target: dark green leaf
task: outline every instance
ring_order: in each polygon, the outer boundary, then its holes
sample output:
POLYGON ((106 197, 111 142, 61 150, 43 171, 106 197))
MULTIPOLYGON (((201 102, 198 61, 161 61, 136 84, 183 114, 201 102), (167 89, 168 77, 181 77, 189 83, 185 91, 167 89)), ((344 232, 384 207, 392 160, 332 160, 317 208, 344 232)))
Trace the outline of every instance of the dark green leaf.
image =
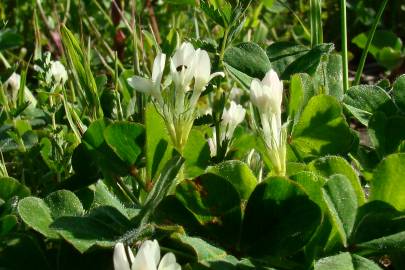
POLYGON ((290 95, 288 107, 288 114, 291 119, 293 119, 295 125, 298 121, 301 115, 302 111, 305 107, 310 99, 310 98, 314 96, 316 92, 313 83, 313 79, 309 75, 304 73, 296 74, 291 76, 290 83, 290 95))
POLYGON ((328 270, 332 269, 337 270, 355 270, 353 266, 350 254, 346 252, 347 253, 342 253, 338 255, 333 256, 324 258, 317 261, 314 268, 316 270, 328 270))
POLYGON ((38 232, 49 238, 58 238, 58 235, 50 226, 55 219, 64 216, 79 216, 83 214, 84 210, 80 201, 74 193, 66 190, 61 190, 50 194, 44 200, 34 197, 27 197, 21 200, 18 205, 18 212, 24 222, 38 232))
POLYGON ((8 200, 14 196, 18 196, 18 197, 22 198, 26 197, 30 195, 30 191, 29 188, 22 184, 20 182, 13 178, 9 177, 0 177, 0 199, 4 201, 4 202, 8 200))
POLYGON ((200 224, 211 234, 211 238, 215 238, 218 241, 227 243, 234 246, 239 240, 239 234, 242 221, 242 216, 241 203, 239 195, 233 186, 228 181, 221 177, 211 174, 205 174, 193 180, 186 180, 180 183, 176 189, 176 196, 190 212, 192 212, 200 224), (218 200, 219 196, 222 199, 218 200))
POLYGON ((125 122, 116 122, 104 129, 104 137, 106 142, 117 155, 120 159, 124 161, 128 165, 133 165, 142 151, 141 147, 143 146, 144 130, 143 126, 139 124, 135 123, 125 122))
POLYGON ((208 144, 205 139, 204 135, 200 130, 192 129, 190 133, 186 144, 183 151, 183 156, 185 160, 184 174, 184 178, 193 178, 197 176, 202 174, 209 163, 210 159, 210 150, 208 144))
POLYGON ((164 198, 175 184, 176 182, 176 177, 182 166, 184 162, 184 160, 179 154, 175 154, 169 161, 167 161, 159 177, 155 182, 153 188, 149 193, 145 201, 144 206, 139 216, 142 218, 142 224, 146 224, 157 207, 164 198))
POLYGON ((334 49, 334 45, 330 43, 327 44, 321 44, 317 45, 309 51, 299 57, 294 61, 290 64, 288 66, 285 70, 280 77, 284 80, 288 80, 293 74, 300 73, 307 73, 312 76, 316 71, 320 63, 321 59, 323 55, 328 54, 334 49))
POLYGON ((359 243, 372 241, 372 240, 381 238, 401 232, 405 230, 405 218, 402 213, 396 210, 393 206, 381 201, 372 201, 358 208, 358 213, 356 219, 356 221, 350 242, 355 245, 359 243))
POLYGON ((241 199, 247 200, 257 184, 257 180, 248 166, 244 163, 236 160, 226 161, 211 167, 208 167, 206 171, 209 173, 212 173, 222 177, 231 183, 238 192, 241 199))
POLYGON ((405 154, 403 153, 388 155, 376 168, 373 173, 371 184, 371 191, 370 200, 380 200, 386 202, 390 204, 400 211, 405 210, 405 187, 404 183, 405 175, 405 154))
POLYGON ((278 177, 272 177, 258 185, 250 197, 246 208, 243 225, 241 247, 252 256, 256 257, 271 254, 274 256, 287 256, 293 254, 305 245, 312 237, 320 223, 322 215, 319 207, 309 198, 298 184, 287 179, 278 177))
POLYGON ((301 117, 294 129, 292 135, 292 144, 300 153, 305 158, 327 155, 342 154, 349 152, 356 142, 355 136, 349 127, 343 115, 342 108, 338 101, 334 97, 323 95, 319 95, 311 98, 301 115, 301 117))
POLYGON ((322 188, 325 183, 326 183, 326 179, 323 177, 319 175, 312 172, 308 172, 304 171, 299 173, 291 176, 292 181, 293 180, 303 187, 305 191, 308 195, 311 200, 317 203, 320 208, 324 210, 326 210, 326 205, 322 195, 322 188))
POLYGON ((283 74, 286 68, 293 62, 298 58, 306 53, 310 50, 308 47, 288 42, 275 42, 269 46, 266 50, 267 55, 271 63, 273 69, 279 74, 283 74))
POLYGON ((324 55, 322 58, 315 77, 316 83, 317 81, 319 91, 322 93, 333 96, 340 101, 344 98, 343 80, 342 63, 342 57, 338 54, 334 53, 332 54, 324 55))
POLYGON ((378 111, 382 111, 388 115, 394 114, 396 110, 394 104, 387 93, 381 88, 377 86, 367 85, 361 85, 357 86, 354 86, 348 89, 344 98, 344 102, 347 109, 351 112, 353 116, 363 124, 367 126, 369 120, 372 115, 378 111))
POLYGON ((368 133, 371 141, 373 145, 381 157, 396 152, 402 141, 405 140, 405 133, 403 132, 405 128, 405 117, 400 116, 396 116, 386 117, 384 113, 378 112, 371 117, 368 126, 368 133))
POLYGON ((147 173, 148 179, 153 179, 162 169, 166 162, 170 159, 173 148, 169 135, 166 128, 165 123, 161 116, 159 115, 154 106, 151 104, 147 106, 145 115, 146 141, 146 151, 147 169, 147 173))
POLYGON ((359 206, 365 203, 365 195, 362 188, 359 177, 354 169, 344 158, 336 156, 326 156, 328 157, 323 157, 315 160, 311 162, 308 166, 309 170, 321 175, 324 177, 328 178, 335 174, 340 174, 346 176, 354 190, 356 194, 357 200, 359 206))
POLYGON ((348 240, 351 235, 355 221, 358 205, 357 201, 357 197, 353 188, 349 180, 345 176, 337 174, 338 175, 334 175, 328 180, 323 188, 323 196, 328 207, 329 215, 331 219, 332 223, 338 231, 343 245, 346 246, 348 245, 348 240))
POLYGON ((63 216, 55 220, 51 225, 52 230, 57 231, 62 237, 76 248, 79 252, 83 253, 95 245, 103 247, 113 247, 119 238, 131 229, 131 223, 123 214, 116 209, 110 206, 100 206, 102 207, 94 208, 87 216, 63 216))
POLYGON ((265 75, 271 68, 271 64, 264 50, 258 45, 254 43, 249 42, 245 42, 237 45, 233 47, 228 48, 225 53, 224 58, 224 62, 229 66, 244 74, 253 78, 263 79, 265 75))
POLYGON ((5 30, 0 30, 0 51, 8 49, 12 49, 18 47, 22 45, 23 41, 22 37, 18 34, 9 29, 3 29, 5 30))

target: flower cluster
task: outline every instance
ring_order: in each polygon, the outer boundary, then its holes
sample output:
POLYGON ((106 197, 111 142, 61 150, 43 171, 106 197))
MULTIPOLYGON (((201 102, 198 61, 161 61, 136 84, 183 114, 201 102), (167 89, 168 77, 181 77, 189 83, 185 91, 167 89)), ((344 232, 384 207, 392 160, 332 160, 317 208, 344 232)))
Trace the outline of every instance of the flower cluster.
POLYGON ((113 259, 114 265, 114 270, 181 270, 181 266, 176 262, 176 259, 173 253, 166 253, 161 260, 160 249, 158 242, 155 240, 152 241, 148 240, 142 244, 137 253, 135 258, 130 248, 126 248, 122 243, 117 243, 115 246, 113 259))
MULTIPOLYGON (((18 73, 14 72, 10 75, 10 76, 4 83, 2 87, 9 101, 9 103, 15 105, 17 101, 18 92, 20 88, 21 82, 21 77, 18 73)), ((36 98, 34 96, 29 89, 25 86, 24 89, 24 101, 26 101, 30 103, 29 108, 32 108, 36 106, 37 102, 36 98)))
POLYGON ((53 91, 59 87, 63 86, 66 82, 68 78, 68 75, 64 65, 59 61, 55 61, 51 60, 51 55, 48 51, 45 55, 45 60, 42 67, 38 65, 35 65, 35 70, 37 71, 44 76, 44 79, 47 85, 51 86, 51 90, 53 91))
POLYGON ((274 171, 277 175, 285 175, 286 171, 286 140, 287 134, 286 127, 281 124, 281 110, 283 91, 283 85, 277 74, 274 70, 270 70, 266 74, 263 80, 253 79, 251 86, 250 98, 253 105, 258 109, 260 122, 256 126, 267 149, 268 156, 272 163, 274 171))
MULTIPOLYGON (((237 105, 234 101, 231 101, 230 106, 227 110, 225 107, 223 112, 220 131, 220 143, 224 145, 226 148, 233 135, 235 128, 243 121, 245 117, 246 111, 241 105, 237 105)), ((213 133, 213 138, 208 138, 208 143, 210 148, 211 156, 217 156, 217 137, 215 127, 213 133)))
POLYGON ((170 136, 174 146, 181 153, 183 150, 197 113, 196 109, 198 100, 202 92, 212 78, 219 75, 223 76, 222 72, 211 74, 211 65, 209 55, 205 50, 195 49, 191 43, 183 42, 170 59, 170 75, 173 83, 161 90, 161 83, 164 72, 166 58, 165 54, 159 53, 154 60, 151 79, 146 79, 139 76, 134 76, 127 81, 137 91, 150 94, 153 98, 158 110, 164 118, 170 136))

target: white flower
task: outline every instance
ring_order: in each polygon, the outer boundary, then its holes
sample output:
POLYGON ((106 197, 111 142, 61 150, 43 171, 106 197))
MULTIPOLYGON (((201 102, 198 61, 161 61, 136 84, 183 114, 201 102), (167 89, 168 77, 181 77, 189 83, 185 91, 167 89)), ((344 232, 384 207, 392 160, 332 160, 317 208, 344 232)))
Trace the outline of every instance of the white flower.
POLYGON ((149 93, 161 103, 161 91, 160 93, 161 82, 164 70, 166 58, 166 54, 160 53, 155 57, 152 72, 152 78, 150 79, 143 78, 135 75, 127 80, 130 86, 136 90, 145 93, 149 93))
POLYGON ((253 79, 251 86, 251 93, 250 91, 251 102, 261 111, 271 111, 274 113, 281 113, 281 107, 283 91, 283 84, 280 80, 276 72, 272 69, 267 72, 263 80, 253 79))
POLYGON ((225 137, 229 140, 231 138, 236 127, 244 120, 246 111, 241 105, 237 105, 235 102, 231 101, 229 109, 225 108, 223 113, 222 116, 222 125, 227 129, 225 137))
POLYGON ((186 92, 191 90, 190 85, 194 77, 194 92, 198 93, 198 94, 202 92, 211 79, 217 76, 224 76, 224 72, 218 72, 211 74, 211 66, 210 59, 208 53, 204 50, 199 49, 195 50, 192 44, 185 41, 176 51, 171 60, 170 64, 172 77, 177 89, 182 90, 186 92))
POLYGON ((191 90, 189 86, 194 76, 194 71, 196 58, 198 57, 194 48, 192 44, 184 41, 176 51, 170 61, 170 66, 172 78, 177 90, 182 90, 185 92, 191 90))
POLYGON ((218 72, 211 74, 211 66, 210 59, 208 54, 205 50, 197 49, 196 53, 195 54, 195 59, 194 76, 195 80, 194 87, 194 91, 198 93, 201 93, 212 79, 217 76, 224 76, 224 72, 218 72))
POLYGON ((46 75, 46 79, 47 83, 51 83, 53 79, 53 81, 55 86, 59 86, 64 85, 68 78, 68 75, 66 70, 63 64, 59 61, 51 61, 49 70, 48 71, 46 75))
POLYGON ((287 136, 286 127, 281 125, 281 110, 283 91, 283 85, 277 74, 274 70, 270 70, 266 74, 263 80, 254 79, 251 84, 251 95, 250 95, 252 104, 258 108, 261 125, 261 129, 258 130, 266 146, 269 159, 271 160, 275 173, 279 175, 285 175, 286 147, 286 140, 287 136))
POLYGON ((115 270, 181 270, 181 266, 176 262, 176 259, 173 253, 168 253, 164 255, 162 259, 160 259, 160 248, 158 242, 155 240, 151 241, 147 239, 141 246, 135 258, 132 252, 128 247, 126 251, 124 246, 122 243, 118 243, 115 245, 113 258, 115 270))
POLYGON ((4 88, 4 89, 8 90, 8 92, 12 94, 13 99, 16 98, 18 91, 20 87, 21 76, 18 74, 14 72, 13 72, 11 76, 7 79, 3 86, 4 88))
MULTIPOLYGON (((221 142, 224 142, 226 140, 230 141, 237 126, 244 121, 246 111, 241 105, 237 105, 235 102, 231 101, 229 109, 224 108, 221 124, 220 135, 221 142)), ((217 156, 217 141, 216 130, 214 126, 213 131, 213 137, 208 139, 208 143, 210 150, 211 156, 217 156)))
MULTIPOLYGON (((20 86, 21 80, 21 76, 14 72, 12 74, 6 81, 3 85, 3 88, 7 94, 7 95, 14 103, 17 101, 17 97, 20 86)), ((31 108, 36 106, 37 102, 36 98, 33 95, 30 90, 26 87, 24 89, 24 99, 25 101, 29 101, 30 103, 29 107, 31 108)))

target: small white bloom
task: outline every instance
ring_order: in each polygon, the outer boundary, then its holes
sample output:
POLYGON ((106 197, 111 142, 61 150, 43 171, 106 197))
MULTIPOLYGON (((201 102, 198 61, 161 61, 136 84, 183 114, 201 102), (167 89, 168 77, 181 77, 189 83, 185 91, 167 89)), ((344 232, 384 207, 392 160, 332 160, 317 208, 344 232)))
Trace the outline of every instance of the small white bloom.
POLYGON ((8 92, 12 94, 13 99, 16 98, 18 91, 20 87, 21 76, 18 74, 14 72, 13 72, 11 76, 7 79, 3 86, 4 88, 4 89, 8 90, 8 92))
MULTIPOLYGON (((237 105, 235 102, 231 101, 230 106, 227 110, 225 107, 222 116, 220 135, 221 143, 226 140, 230 141, 237 126, 242 123, 245 117, 246 111, 241 105, 237 105)), ((210 150, 211 156, 213 157, 217 155, 217 141, 216 130, 214 126, 213 131, 213 137, 208 139, 208 143, 210 150)))
MULTIPOLYGON (((11 101, 15 103, 17 101, 17 97, 21 82, 21 76, 14 72, 13 73, 6 81, 3 85, 3 89, 4 89, 8 97, 11 101)), ((24 99, 25 101, 29 101, 30 103, 29 107, 35 107, 37 103, 36 99, 31 92, 26 86, 24 89, 24 99)))
POLYGON ((241 105, 237 105, 235 102, 231 101, 229 109, 225 108, 222 117, 222 125, 227 129, 225 137, 229 140, 231 138, 236 127, 244 120, 246 111, 241 105))
POLYGON ((250 95, 252 104, 258 108, 261 125, 261 129, 259 129, 260 134, 266 146, 268 155, 272 163, 274 171, 279 175, 285 175, 286 139, 287 138, 286 127, 281 125, 281 110, 283 91, 283 85, 277 74, 274 70, 270 70, 266 74, 263 80, 254 79, 251 84, 251 95, 250 95))
POLYGON ((46 80, 49 84, 53 81, 55 86, 60 86, 64 85, 68 78, 68 75, 66 70, 63 64, 59 61, 51 61, 49 69, 46 75, 46 80))
POLYGON ((195 63, 198 56, 192 44, 188 42, 184 42, 176 51, 170 61, 170 66, 172 78, 177 90, 182 90, 186 92, 191 90, 189 86, 194 76, 195 63))
POLYGON ((147 79, 136 75, 131 78, 127 80, 129 85, 137 91, 145 93, 149 93, 160 102, 162 98, 161 99, 161 94, 160 90, 162 77, 163 76, 166 58, 166 54, 160 53, 155 57, 152 72, 152 79, 147 79))
POLYGON ((253 79, 251 86, 251 102, 261 111, 271 111, 274 113, 281 113, 281 107, 283 91, 283 84, 275 71, 271 69, 271 70, 267 72, 263 80, 253 79))
POLYGON ((155 240, 152 241, 148 240, 142 244, 137 253, 135 257, 130 249, 125 250, 123 243, 118 243, 115 245, 113 258, 115 270, 181 270, 181 266, 176 262, 176 259, 173 253, 166 253, 161 260, 160 255, 160 248, 158 242, 155 240))

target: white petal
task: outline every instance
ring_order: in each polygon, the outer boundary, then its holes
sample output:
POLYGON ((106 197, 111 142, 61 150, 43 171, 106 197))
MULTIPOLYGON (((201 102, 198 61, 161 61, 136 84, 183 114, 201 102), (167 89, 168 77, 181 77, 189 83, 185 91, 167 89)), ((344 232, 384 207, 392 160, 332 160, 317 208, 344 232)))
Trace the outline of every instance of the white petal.
POLYGON ((270 69, 266 74, 262 81, 265 85, 271 86, 272 84, 276 84, 280 82, 279 78, 276 72, 272 69, 270 69))
POLYGON ((202 90, 210 80, 210 74, 211 68, 210 59, 208 53, 204 50, 200 50, 199 48, 196 52, 196 57, 194 66, 195 66, 194 70, 196 83, 196 88, 202 90))
POLYGON ((209 80, 211 80, 216 77, 218 76, 225 77, 225 73, 223 72, 216 72, 212 74, 211 73, 209 80))
POLYGON ((180 265, 176 262, 176 259, 173 253, 167 253, 162 259, 159 265, 159 266, 158 270, 174 270, 181 269, 180 265))
POLYGON ((157 267, 158 264, 160 259, 160 248, 158 243, 157 240, 152 240, 154 241, 148 240, 146 240, 141 246, 138 253, 143 253, 154 262, 155 266, 157 267))
POLYGON ((172 58, 174 64, 176 68, 183 65, 189 68, 191 63, 192 63, 192 59, 195 52, 194 48, 191 43, 185 42, 181 44, 181 45, 176 51, 172 58))
POLYGON ((160 84, 164 70, 165 65, 166 55, 162 53, 159 53, 156 57, 154 61, 152 73, 152 81, 156 84, 160 84))
POLYGON ((257 79, 253 79, 251 83, 250 90, 250 94, 252 104, 258 107, 259 99, 262 94, 262 87, 261 82, 257 79))
POLYGON ((137 91, 147 93, 151 91, 154 86, 153 82, 151 80, 138 76, 133 76, 127 80, 128 84, 137 91))
POLYGON ((152 258, 143 252, 138 252, 134 260, 132 265, 131 270, 156 270, 157 268, 157 266, 152 258))
MULTIPOLYGON (((115 245, 113 259, 114 265, 114 269, 117 270, 130 270, 130 266, 125 250, 123 243, 118 243, 115 245)), ((130 250, 128 251, 132 253, 130 250)))

